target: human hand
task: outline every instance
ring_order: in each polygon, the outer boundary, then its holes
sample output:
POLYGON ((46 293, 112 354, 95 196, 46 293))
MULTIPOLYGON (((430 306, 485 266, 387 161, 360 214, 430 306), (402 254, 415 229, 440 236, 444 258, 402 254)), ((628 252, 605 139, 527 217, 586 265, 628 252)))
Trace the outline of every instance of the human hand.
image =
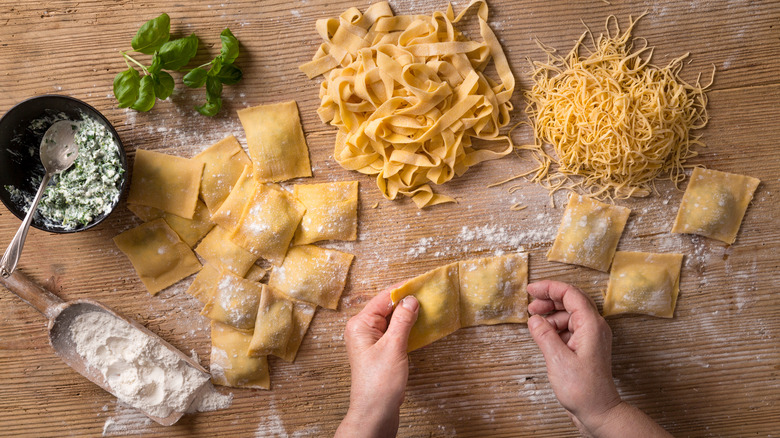
POLYGON ((545 358, 550 383, 559 402, 569 413, 577 427, 583 432, 592 431, 609 412, 621 403, 611 372, 611 349, 612 333, 604 318, 599 314, 594 302, 576 287, 561 282, 545 280, 527 285, 527 292, 536 299, 527 306, 532 315, 528 322, 528 327, 534 340, 539 346, 545 358))
POLYGON ((349 320, 345 330, 345 341, 351 369, 351 380, 350 407, 336 434, 337 437, 394 437, 397 431, 399 422, 400 407, 403 402, 409 369, 407 350, 409 333, 417 318, 419 307, 418 301, 412 296, 406 297, 393 309, 389 290, 385 290, 369 301, 363 310, 349 320), (389 322, 387 318, 392 314, 389 322))

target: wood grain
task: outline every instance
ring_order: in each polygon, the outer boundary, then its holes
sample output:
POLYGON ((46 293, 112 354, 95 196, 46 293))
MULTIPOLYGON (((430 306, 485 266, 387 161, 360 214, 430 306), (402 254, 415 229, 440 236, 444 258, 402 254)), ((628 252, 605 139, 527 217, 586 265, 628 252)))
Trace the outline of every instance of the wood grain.
MULTIPOLYGON (((357 255, 339 311, 319 310, 294 365, 272 358, 272 391, 231 390, 235 399, 230 410, 186 416, 175 426, 166 428, 151 423, 65 366, 49 348, 43 317, 7 291, 0 293, 0 435, 45 437, 117 435, 178 436, 331 436, 348 407, 349 375, 342 333, 347 319, 381 288, 448 262, 516 249, 518 242, 530 251, 530 279, 555 278, 579 285, 600 303, 608 275, 583 268, 547 262, 545 256, 562 214, 562 194, 552 209, 544 189, 523 181, 518 192, 485 186, 533 166, 526 153, 481 165, 441 189, 460 201, 419 212, 410 201, 385 202, 371 179, 342 169, 331 157, 334 132, 316 117, 318 80, 309 81, 296 68, 311 57, 318 43, 314 20, 337 15, 349 6, 365 7, 369 1, 267 0, 260 2, 90 1, 0 2, 0 113, 33 94, 60 93, 83 99, 102 111, 117 128, 132 161, 137 147, 189 157, 230 133, 244 140, 235 110, 246 106, 295 99, 299 106, 316 177, 305 182, 360 180, 360 229, 357 243, 327 244, 357 255), (167 11, 177 36, 195 32, 201 39, 200 61, 219 52, 219 31, 229 26, 241 42, 242 83, 225 88, 223 112, 212 120, 196 114, 192 107, 204 99, 203 90, 185 90, 178 75, 175 95, 145 114, 116 108, 111 92, 112 77, 125 67, 120 56, 141 22, 167 11), (508 210, 517 201, 529 206, 519 213, 508 210)), ((780 304, 775 297, 775 274, 780 268, 780 221, 777 214, 780 167, 780 109, 780 5, 772 1, 611 1, 528 1, 490 0, 492 25, 505 48, 521 89, 530 87, 528 59, 542 56, 533 39, 566 51, 584 30, 581 20, 598 33, 610 13, 627 23, 627 16, 650 12, 636 27, 636 34, 656 46, 656 63, 663 64, 685 52, 692 52, 682 76, 692 81, 700 71, 707 78, 713 65, 718 69, 709 95, 711 122, 702 135, 708 146, 694 162, 720 170, 747 174, 763 180, 732 247, 702 238, 668 234, 682 194, 668 183, 659 184, 659 195, 620 203, 634 209, 618 249, 685 253, 681 292, 674 320, 625 315, 608 320, 614 332, 614 374, 621 393, 677 436, 767 436, 780 430, 780 354, 778 347, 780 304)), ((523 325, 466 328, 411 355, 410 378, 398 436, 575 436, 576 431, 550 389, 542 356, 523 325)), ((19 268, 64 299, 93 298, 140 322, 186 352, 195 351, 207 365, 210 346, 207 322, 198 315, 199 303, 185 294, 186 281, 151 298, 110 238, 139 223, 122 205, 106 222, 87 232, 61 236, 32 230, 19 268)), ((447 6, 440 0, 391 1, 396 13, 427 13, 447 6)), ((0 206, 0 242, 9 242, 20 221, 0 206)), ((514 135, 517 143, 530 142, 530 130, 519 128, 514 135)), ((524 118, 520 92, 514 96, 516 121, 524 118)))

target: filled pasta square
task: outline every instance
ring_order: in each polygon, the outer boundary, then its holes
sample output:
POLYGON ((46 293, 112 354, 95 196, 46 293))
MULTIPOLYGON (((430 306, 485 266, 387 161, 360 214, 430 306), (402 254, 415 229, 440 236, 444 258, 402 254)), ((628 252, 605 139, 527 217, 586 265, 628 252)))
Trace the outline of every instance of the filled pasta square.
POLYGON ((248 354, 253 357, 264 356, 281 351, 286 348, 293 330, 293 303, 277 294, 269 287, 264 287, 258 310, 253 336, 248 349, 248 354))
POLYGON ((553 245, 547 255, 547 260, 584 266, 604 272, 608 271, 630 212, 628 208, 606 204, 577 194, 571 194, 553 245))
POLYGON ((747 208, 760 181, 752 177, 701 168, 695 168, 683 197, 672 229, 672 233, 684 233, 700 235, 722 241, 729 244, 734 243, 747 208))
POLYGON ((609 280, 607 292, 604 300, 603 311, 604 316, 626 313, 643 314, 672 319, 679 291, 679 283, 683 254, 664 254, 618 251, 615 256, 609 280))
POLYGON ((245 276, 259 258, 252 253, 234 243, 230 240, 229 233, 221 227, 217 226, 212 229, 194 250, 197 254, 209 263, 225 268, 240 276, 245 276))
POLYGON ((291 247, 281 266, 272 271, 269 278, 269 286, 287 296, 291 298, 335 310, 345 287, 348 273, 354 256, 340 251, 322 248, 311 245, 304 245, 291 247))
POLYGON ((200 188, 200 195, 210 212, 215 212, 225 200, 238 180, 246 166, 251 165, 250 159, 239 143, 233 135, 229 136, 211 146, 194 156, 191 160, 205 163, 200 188))
POLYGON ((181 238, 188 246, 192 247, 212 229, 215 224, 211 221, 209 212, 204 203, 199 200, 192 218, 188 219, 175 215, 153 207, 132 204, 128 204, 128 209, 134 213, 137 217, 146 222, 159 218, 163 218, 166 222, 181 238))
POLYGON ((293 195, 305 206, 306 211, 294 237, 293 244, 298 245, 313 243, 319 241, 332 240, 355 241, 357 236, 358 181, 302 185, 295 185, 293 195))
POLYGON ((247 280, 228 271, 223 270, 201 313, 214 321, 229 325, 240 330, 253 331, 260 301, 265 285, 247 280))
POLYGON ((135 157, 131 183, 127 203, 154 207, 187 219, 192 219, 196 206, 200 189, 202 173, 204 165, 200 162, 184 158, 141 149, 137 149, 135 157))
POLYGON ((212 382, 217 385, 244 388, 270 389, 270 378, 267 357, 248 357, 247 350, 252 338, 251 332, 237 330, 231 326, 212 321, 211 326, 211 337, 212 345, 210 363, 210 369, 212 376, 212 382))
POLYGON ((478 325, 491 325, 505 323, 521 323, 527 321, 527 310, 528 298, 526 290, 528 274, 527 254, 508 254, 500 256, 463 261, 459 262, 460 322, 462 327, 466 327, 478 325))

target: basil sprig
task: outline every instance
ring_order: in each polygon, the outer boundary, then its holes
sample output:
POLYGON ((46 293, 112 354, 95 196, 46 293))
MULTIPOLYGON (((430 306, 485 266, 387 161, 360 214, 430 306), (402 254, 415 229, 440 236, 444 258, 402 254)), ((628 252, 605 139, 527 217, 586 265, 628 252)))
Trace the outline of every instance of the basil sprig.
MULTIPOLYGON (((197 36, 193 34, 189 36, 171 40, 170 29, 170 17, 164 13, 140 26, 131 42, 132 50, 143 54, 152 55, 151 65, 145 66, 125 52, 121 52, 129 69, 116 74, 113 85, 114 94, 121 108, 129 107, 138 111, 149 111, 155 104, 156 98, 167 99, 174 91, 175 81, 169 71, 180 71, 196 56, 199 43, 197 36), (135 67, 139 67, 143 75, 135 67)), ((221 32, 220 37, 222 45, 220 54, 210 62, 190 70, 183 78, 183 82, 190 88, 206 87, 206 103, 194 108, 203 115, 213 116, 218 113, 222 105, 221 93, 223 85, 231 85, 237 83, 242 77, 242 71, 233 64, 239 54, 239 42, 227 27, 221 32)))

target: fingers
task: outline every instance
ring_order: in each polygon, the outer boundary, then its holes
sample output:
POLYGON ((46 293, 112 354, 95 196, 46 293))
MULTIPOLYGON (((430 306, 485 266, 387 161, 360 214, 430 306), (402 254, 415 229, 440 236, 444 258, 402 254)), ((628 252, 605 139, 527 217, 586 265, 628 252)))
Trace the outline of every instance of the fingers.
POLYGON ((561 366, 566 363, 566 358, 573 353, 566 345, 559 335, 555 327, 544 318, 535 314, 528 321, 529 330, 534 340, 540 348, 545 358, 548 368, 561 366))
POLYGON ((575 287, 563 282, 548 280, 528 284, 527 290, 529 294, 541 302, 534 306, 529 305, 529 310, 542 310, 549 309, 546 313, 551 312, 550 304, 551 302, 556 310, 560 310, 564 309, 571 313, 575 311, 586 311, 593 314, 598 314, 595 304, 590 297, 575 287))
POLYGON ((365 307, 361 310, 360 314, 366 314, 377 315, 385 319, 392 312, 391 289, 386 289, 378 294, 367 303, 365 307))
POLYGON ((419 310, 419 303, 415 297, 410 295, 401 300, 395 309, 392 315, 389 326, 384 336, 391 340, 405 353, 408 346, 408 340, 409 334, 413 326, 417 319, 419 310))
POLYGON ((570 325, 570 320, 571 314, 565 311, 558 311, 549 315, 545 316, 545 319, 559 332, 566 330, 571 330, 570 325))

